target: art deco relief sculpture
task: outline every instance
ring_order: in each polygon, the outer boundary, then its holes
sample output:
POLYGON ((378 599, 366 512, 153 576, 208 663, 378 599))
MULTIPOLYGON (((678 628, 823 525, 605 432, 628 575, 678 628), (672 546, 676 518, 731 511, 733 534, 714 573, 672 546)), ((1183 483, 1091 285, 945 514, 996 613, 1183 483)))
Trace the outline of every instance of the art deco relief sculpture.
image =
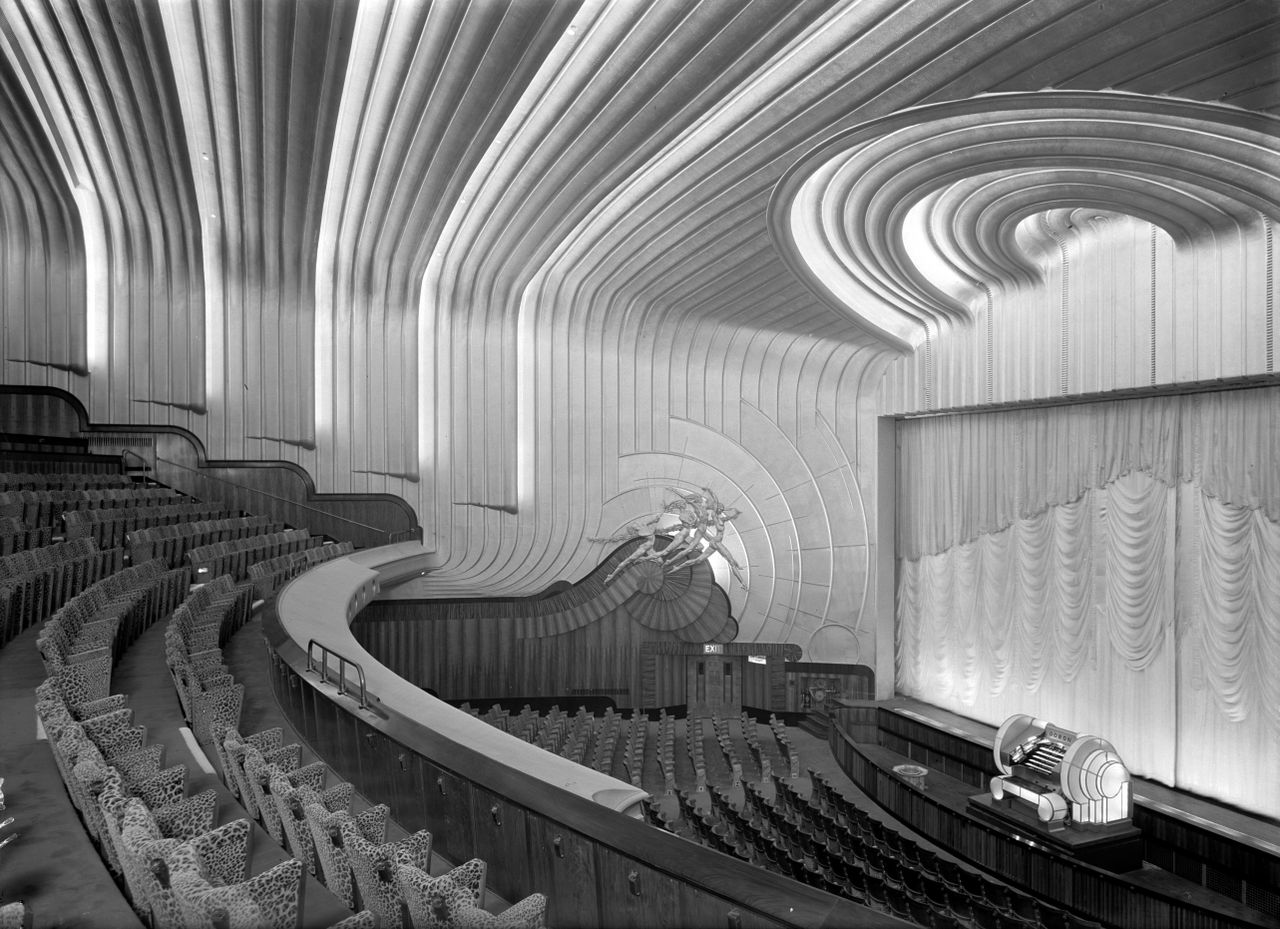
POLYGON ((623 560, 605 580, 608 584, 632 565, 643 562, 659 564, 666 575, 705 562, 714 554, 722 555, 737 581, 746 586, 739 564, 722 542, 727 525, 740 514, 737 509, 724 507, 710 488, 703 487, 700 492, 684 493, 668 486, 673 497, 667 500, 662 511, 643 522, 629 524, 616 536, 591 540, 616 543, 638 538, 643 539, 642 544, 623 560))

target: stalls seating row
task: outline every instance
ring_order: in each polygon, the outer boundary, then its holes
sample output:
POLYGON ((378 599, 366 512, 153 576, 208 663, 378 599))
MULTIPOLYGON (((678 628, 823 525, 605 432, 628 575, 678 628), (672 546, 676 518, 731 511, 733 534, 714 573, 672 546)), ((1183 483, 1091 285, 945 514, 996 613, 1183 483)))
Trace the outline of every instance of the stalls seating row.
POLYGON ((770 714, 769 725, 785 767, 791 772, 791 777, 799 776, 800 764, 798 754, 793 747, 785 723, 777 718, 775 714, 770 714))

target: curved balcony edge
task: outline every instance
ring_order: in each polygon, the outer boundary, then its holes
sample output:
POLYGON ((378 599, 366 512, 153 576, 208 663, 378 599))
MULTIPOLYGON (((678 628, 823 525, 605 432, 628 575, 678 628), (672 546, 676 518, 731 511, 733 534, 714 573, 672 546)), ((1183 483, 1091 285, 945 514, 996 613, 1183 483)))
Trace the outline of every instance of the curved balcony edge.
POLYGON ((434 697, 385 668, 357 643, 349 628, 362 609, 384 589, 425 571, 429 552, 418 543, 406 542, 363 551, 320 565, 288 583, 263 618, 263 630, 272 654, 273 688, 286 715, 339 776, 352 781, 374 802, 386 802, 406 829, 431 828, 437 848, 450 859, 485 858, 494 891, 511 900, 535 892, 547 893, 554 925, 824 926, 902 927, 895 918, 655 828, 634 817, 647 792, 526 743, 434 697), (368 708, 359 707, 357 676, 348 669, 346 693, 340 694, 337 679, 307 672, 307 648, 312 640, 362 667, 368 695, 368 708))

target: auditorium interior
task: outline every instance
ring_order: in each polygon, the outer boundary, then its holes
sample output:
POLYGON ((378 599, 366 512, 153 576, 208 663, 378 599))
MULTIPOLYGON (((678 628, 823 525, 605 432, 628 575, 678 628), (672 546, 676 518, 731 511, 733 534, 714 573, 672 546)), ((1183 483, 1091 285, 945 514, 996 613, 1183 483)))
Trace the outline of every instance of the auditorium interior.
POLYGON ((1280 381, 1275 334, 1274 225, 1280 221, 1280 5, 1255 0, 0 0, 0 929, 683 929, 1099 929, 1280 929, 1280 381))

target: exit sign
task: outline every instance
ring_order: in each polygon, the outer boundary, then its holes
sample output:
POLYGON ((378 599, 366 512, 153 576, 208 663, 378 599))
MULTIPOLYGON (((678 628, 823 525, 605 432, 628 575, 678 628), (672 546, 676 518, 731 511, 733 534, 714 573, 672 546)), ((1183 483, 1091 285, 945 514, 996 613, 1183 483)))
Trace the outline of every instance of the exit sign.
POLYGON ((723 654, 724 650, 723 644, 704 644, 704 654, 723 654))

